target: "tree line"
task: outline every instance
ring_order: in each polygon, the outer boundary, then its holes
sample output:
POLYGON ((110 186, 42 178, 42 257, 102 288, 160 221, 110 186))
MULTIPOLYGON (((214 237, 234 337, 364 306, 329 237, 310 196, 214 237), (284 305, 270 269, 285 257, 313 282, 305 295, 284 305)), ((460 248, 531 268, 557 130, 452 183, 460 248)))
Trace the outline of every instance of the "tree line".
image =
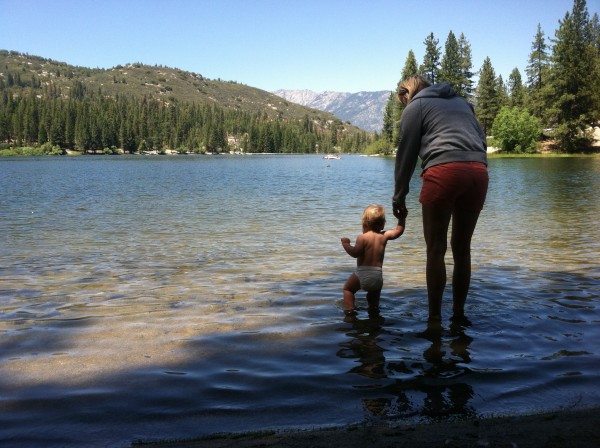
POLYGON ((174 150, 181 153, 217 153, 232 150, 250 152, 284 153, 295 152, 361 152, 373 138, 365 131, 352 130, 339 120, 325 119, 308 113, 301 119, 268 116, 266 111, 251 112, 222 107, 217 104, 202 104, 171 99, 165 101, 149 96, 139 97, 124 94, 111 97, 90 89, 86 83, 75 78, 66 93, 54 83, 41 83, 36 75, 23 80, 17 73, 10 73, 4 78, 0 78, 0 150, 6 155, 23 153, 23 148, 29 148, 27 154, 64 154, 68 149, 90 153, 136 153, 153 151, 160 153, 174 150))
MULTIPOLYGON (((555 33, 555 38, 549 42, 539 24, 532 45, 524 81, 519 70, 515 67, 505 83, 501 75, 497 75, 488 56, 478 73, 478 82, 475 87, 470 45, 463 33, 458 38, 450 31, 442 54, 439 41, 432 32, 424 41, 425 51, 422 63, 418 64, 413 51, 409 51, 400 80, 417 73, 432 83, 449 82, 459 94, 467 98, 474 106, 478 120, 486 133, 495 137, 494 143, 506 150, 521 151, 534 151, 544 128, 549 131, 561 150, 573 152, 588 148, 592 140, 590 129, 598 125, 600 118, 600 25, 597 12, 590 18, 585 0, 574 0, 572 11, 566 13, 555 33)), ((399 123, 403 108, 394 91, 390 96, 385 109, 382 132, 377 141, 372 144, 371 150, 390 153, 397 145, 399 136, 399 123)))

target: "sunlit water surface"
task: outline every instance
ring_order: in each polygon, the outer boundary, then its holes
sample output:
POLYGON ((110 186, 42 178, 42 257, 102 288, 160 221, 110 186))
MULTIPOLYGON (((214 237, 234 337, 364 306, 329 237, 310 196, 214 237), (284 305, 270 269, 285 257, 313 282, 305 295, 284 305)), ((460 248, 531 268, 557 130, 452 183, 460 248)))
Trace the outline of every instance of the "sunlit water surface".
POLYGON ((357 237, 362 209, 370 203, 391 204, 393 159, 346 156, 339 160, 325 160, 317 156, 252 156, 93 157, 1 159, 0 166, 0 440, 4 446, 125 446, 138 439, 185 438, 225 431, 320 427, 370 421, 403 422, 531 412, 600 404, 600 238, 597 225, 600 214, 600 159, 495 159, 490 161, 490 192, 473 241, 473 283, 466 310, 473 325, 455 328, 448 323, 451 304, 448 287, 442 334, 424 334, 426 317, 424 251, 417 194, 421 185, 417 172, 412 183, 406 234, 388 245, 384 270, 385 281, 380 315, 368 316, 364 295, 359 294, 358 320, 345 323, 341 309, 341 287, 355 264, 340 246, 340 236, 357 237))

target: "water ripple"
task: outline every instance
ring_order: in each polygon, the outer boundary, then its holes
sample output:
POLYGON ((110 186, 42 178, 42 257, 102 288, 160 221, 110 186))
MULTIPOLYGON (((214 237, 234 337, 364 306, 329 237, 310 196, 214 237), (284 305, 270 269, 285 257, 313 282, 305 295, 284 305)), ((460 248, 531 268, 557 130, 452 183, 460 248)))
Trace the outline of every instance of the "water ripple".
MULTIPOLYGON (((410 196, 407 232, 387 247, 381 312, 369 315, 364 296, 359 294, 357 319, 345 321, 341 309, 341 286, 356 263, 340 248, 339 237, 358 235, 362 209, 371 202, 389 204, 393 178, 393 159, 346 157, 327 168, 319 157, 298 156, 164 158, 122 157, 1 160, 0 232, 6 237, 0 251, 0 410, 0 438, 54 446, 127 445, 135 438, 195 436, 216 431, 322 426, 382 419, 408 421, 419 419, 529 412, 570 405, 599 403, 600 274, 596 195, 600 170, 598 160, 492 160, 490 194, 474 238, 472 290, 466 308, 472 324, 427 328, 423 244, 417 195, 410 196)), ((451 315, 450 290, 442 314, 451 315)), ((418 191, 420 180, 416 175, 410 191, 418 191)))

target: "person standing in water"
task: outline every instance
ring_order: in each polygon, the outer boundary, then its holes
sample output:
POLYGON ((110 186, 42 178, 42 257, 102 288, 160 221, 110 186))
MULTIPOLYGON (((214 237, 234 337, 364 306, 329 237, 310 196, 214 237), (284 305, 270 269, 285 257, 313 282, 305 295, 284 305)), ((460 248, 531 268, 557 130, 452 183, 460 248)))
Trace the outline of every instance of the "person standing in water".
POLYGON ((486 138, 475 116, 473 107, 446 82, 432 85, 421 76, 410 76, 399 83, 397 93, 400 102, 405 106, 400 123, 400 138, 396 154, 395 173, 395 188, 392 205, 394 214, 403 225, 407 214, 405 199, 409 191, 409 184, 419 156, 421 162, 423 183, 419 198, 422 208, 423 230, 427 253, 426 270, 429 322, 440 322, 442 299, 447 279, 444 257, 447 249, 447 237, 450 221, 452 220, 451 246, 454 262, 454 269, 452 277, 453 313, 451 320, 468 324, 464 311, 471 278, 471 239, 486 198, 488 183, 486 138))
POLYGON ((357 238, 354 247, 348 238, 341 238, 342 246, 349 255, 357 259, 357 270, 349 276, 343 287, 344 311, 346 315, 355 315, 355 293, 361 289, 367 292, 367 300, 370 311, 379 308, 380 295, 383 284, 382 269, 386 245, 388 241, 397 239, 404 232, 404 227, 399 224, 394 230, 383 231, 386 222, 384 206, 379 205, 370 205, 364 211, 362 217, 362 233, 357 238))

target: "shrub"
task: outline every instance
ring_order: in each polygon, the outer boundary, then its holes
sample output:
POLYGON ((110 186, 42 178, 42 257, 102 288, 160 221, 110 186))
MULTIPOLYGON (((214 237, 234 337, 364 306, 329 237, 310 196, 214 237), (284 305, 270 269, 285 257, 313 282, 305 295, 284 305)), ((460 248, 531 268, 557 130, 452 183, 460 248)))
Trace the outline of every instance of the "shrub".
POLYGON ((381 154, 386 155, 393 154, 394 148, 392 144, 388 142, 383 138, 378 138, 380 139, 374 141, 368 145, 364 151, 364 153, 370 155, 381 154))
POLYGON ((501 150, 509 152, 536 152, 538 142, 541 134, 541 128, 539 120, 524 109, 519 107, 503 107, 495 118, 493 125, 494 142, 501 150))
POLYGON ((45 142, 47 143, 42 144, 39 150, 43 153, 41 154, 50 155, 63 155, 64 151, 57 145, 53 145, 49 142, 45 142))

